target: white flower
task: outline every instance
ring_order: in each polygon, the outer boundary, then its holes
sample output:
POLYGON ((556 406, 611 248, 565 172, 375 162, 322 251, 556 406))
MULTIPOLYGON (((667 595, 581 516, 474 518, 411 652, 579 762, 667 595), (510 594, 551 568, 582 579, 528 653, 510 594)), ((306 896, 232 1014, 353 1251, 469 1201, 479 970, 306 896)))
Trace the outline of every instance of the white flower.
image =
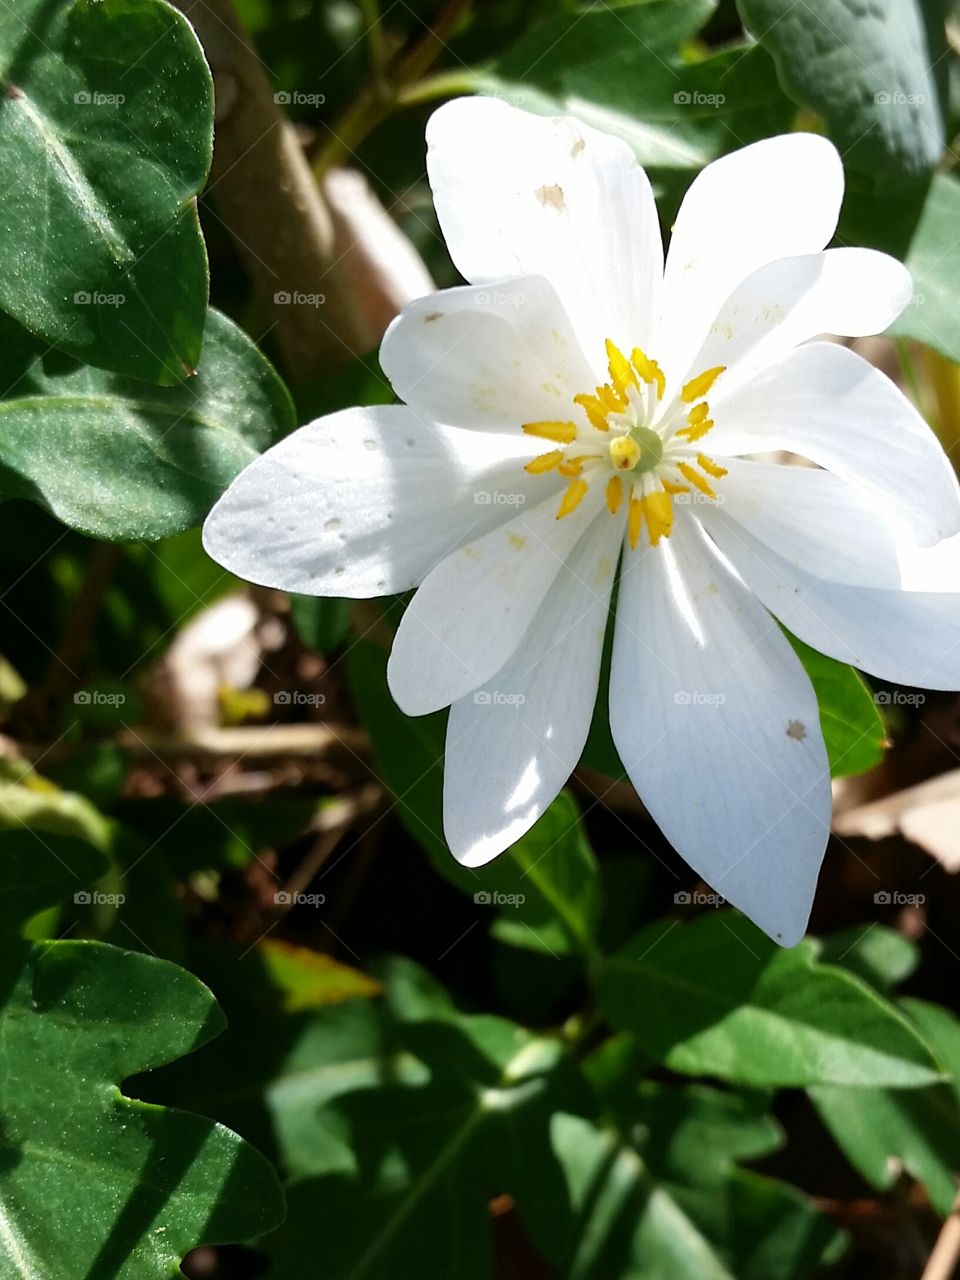
POLYGON ((246 468, 209 515, 205 546, 218 561, 251 581, 304 593, 365 598, 418 588, 397 632, 388 672, 394 699, 411 716, 450 706, 444 785, 444 832, 455 857, 471 866, 489 861, 524 833, 551 802, 579 761, 596 699, 608 606, 621 562, 610 679, 609 725, 626 771, 663 832, 701 876, 777 940, 790 945, 803 934, 830 825, 830 779, 813 688, 775 618, 816 649, 893 682, 960 689, 960 596, 902 590, 898 546, 929 547, 960 529, 957 481, 935 437, 891 381, 843 346, 809 340, 822 333, 856 336, 883 331, 910 299, 911 278, 896 260, 863 248, 824 249, 835 229, 843 188, 841 160, 827 140, 803 133, 768 139, 712 163, 694 180, 676 219, 665 264, 650 182, 625 143, 570 119, 538 118, 491 99, 448 103, 428 123, 428 167, 440 223, 453 260, 469 283, 411 303, 386 333, 380 361, 404 405, 347 410, 307 425, 246 468), (783 449, 803 456, 819 468, 775 465, 750 456, 783 449))

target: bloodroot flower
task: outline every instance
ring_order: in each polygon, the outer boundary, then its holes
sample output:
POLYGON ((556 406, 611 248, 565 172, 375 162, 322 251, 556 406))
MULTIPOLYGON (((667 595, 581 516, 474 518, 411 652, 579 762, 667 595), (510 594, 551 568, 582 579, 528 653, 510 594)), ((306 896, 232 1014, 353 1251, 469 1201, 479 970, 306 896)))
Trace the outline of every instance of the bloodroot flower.
POLYGON ((394 699, 411 716, 450 706, 444 782, 444 831, 455 858, 478 867, 519 839, 552 801, 580 759, 596 698, 609 608, 619 568, 609 687, 609 726, 627 774, 667 838, 704 879, 782 944, 794 944, 804 931, 831 820, 830 774, 812 684, 777 620, 819 651, 896 683, 960 689, 960 596, 904 590, 901 549, 931 546, 960 529, 957 480, 936 438, 892 382, 844 346, 812 339, 823 333, 856 336, 882 332, 911 298, 911 277, 895 259, 864 248, 829 249, 844 189, 841 161, 829 141, 802 132, 758 142, 706 166, 686 193, 665 260, 650 182, 625 143, 572 119, 535 117, 496 100, 469 99, 442 106, 427 126, 429 176, 447 247, 468 284, 412 302, 384 336, 380 361, 403 405, 346 410, 308 424, 249 465, 212 510, 204 530, 211 556, 252 582, 314 595, 373 597, 419 588, 400 623, 387 671, 394 699), (784 450, 817 465, 783 465, 762 458, 784 450))

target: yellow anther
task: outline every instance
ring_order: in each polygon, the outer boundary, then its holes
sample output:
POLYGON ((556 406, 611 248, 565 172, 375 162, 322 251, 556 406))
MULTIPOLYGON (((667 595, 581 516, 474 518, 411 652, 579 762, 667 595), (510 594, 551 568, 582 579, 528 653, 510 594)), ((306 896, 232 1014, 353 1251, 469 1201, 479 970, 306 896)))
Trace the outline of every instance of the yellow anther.
POLYGON ((601 431, 607 431, 609 427, 606 418, 609 409, 596 397, 585 392, 574 396, 574 402, 583 408, 592 426, 601 431))
POLYGON ((568 476, 576 476, 580 474, 583 468, 583 464, 588 461, 600 461, 600 455, 596 454, 585 454, 572 457, 565 457, 558 466, 558 470, 561 475, 568 476))
POLYGON ((636 441, 628 435, 616 437, 610 442, 609 451, 612 464, 617 470, 631 470, 635 468, 640 460, 641 450, 636 441))
POLYGON ((692 443, 704 437, 713 428, 714 424, 713 420, 705 417, 702 421, 677 431, 677 436, 686 439, 688 443, 692 443))
POLYGON ((632 386, 638 386, 637 379, 633 369, 624 355, 610 339, 606 339, 605 345, 611 380, 616 391, 625 404, 627 400, 627 387, 632 386))
POLYGON ((677 469, 694 487, 707 496, 715 499, 716 495, 706 479, 689 464, 684 462, 676 462, 677 469))
POLYGON ((647 525, 648 536, 652 546, 656 546, 662 536, 670 537, 673 521, 673 508, 670 496, 666 492, 658 491, 647 494, 642 500, 643 510, 647 525))
POLYGON ((631 550, 636 550, 643 521, 643 505, 642 498, 631 496, 629 503, 628 516, 628 533, 631 550))
POLYGON ((542 474, 554 469, 562 462, 565 453, 561 450, 555 450, 540 455, 524 465, 524 469, 531 474, 542 474))
POLYGON ((628 400, 625 394, 620 394, 611 384, 602 384, 596 388, 596 396, 604 406, 606 412, 623 412, 627 406, 628 400))
POLYGON ((711 476, 719 479, 728 474, 728 471, 706 455, 699 453, 697 455, 697 462, 701 469, 711 476))
POLYGON ((709 415, 709 405, 704 401, 693 406, 689 411, 687 415, 687 421, 692 426, 700 425, 709 415))
POLYGON ((690 492, 689 486, 672 482, 666 479, 660 479, 666 493, 670 495, 676 495, 690 492))
POLYGON ((573 512, 579 505, 588 491, 588 483, 581 479, 574 479, 565 491, 556 515, 558 520, 563 518, 573 512))
POLYGON ((658 400, 663 398, 665 388, 665 376, 662 370, 655 360, 650 359, 638 346, 631 352, 631 361, 641 379, 649 384, 656 384, 658 400))
POLYGON ((689 403, 700 399, 707 394, 720 374, 725 370, 726 366, 716 366, 705 371, 693 378, 684 385, 681 392, 681 397, 684 402, 689 403))
POLYGON ((608 481, 605 492, 607 506, 611 514, 616 514, 622 502, 623 490, 622 479, 618 476, 612 476, 608 481))
POLYGON ((532 423, 524 424, 522 428, 523 432, 530 435, 559 443, 570 444, 576 439, 577 431, 574 422, 546 421, 539 421, 532 423))

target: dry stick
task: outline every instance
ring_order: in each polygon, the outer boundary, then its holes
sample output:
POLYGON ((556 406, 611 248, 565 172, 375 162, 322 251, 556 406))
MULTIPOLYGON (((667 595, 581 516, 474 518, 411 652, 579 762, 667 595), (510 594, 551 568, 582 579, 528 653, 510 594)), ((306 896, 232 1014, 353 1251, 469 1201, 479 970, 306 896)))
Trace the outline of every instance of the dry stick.
POLYGON ((293 380, 307 380, 371 348, 376 336, 370 334, 337 265, 337 251, 330 212, 312 174, 294 128, 278 104, 266 72, 243 29, 230 0, 174 0, 195 27, 213 72, 216 96, 215 141, 209 193, 236 247, 267 316, 275 325, 286 371, 293 380), (323 305, 301 305, 276 299, 296 294, 324 296, 323 305))
POLYGON ((960 1195, 958 1195, 951 1212, 945 1220, 920 1280, 951 1280, 960 1258, 960 1195))

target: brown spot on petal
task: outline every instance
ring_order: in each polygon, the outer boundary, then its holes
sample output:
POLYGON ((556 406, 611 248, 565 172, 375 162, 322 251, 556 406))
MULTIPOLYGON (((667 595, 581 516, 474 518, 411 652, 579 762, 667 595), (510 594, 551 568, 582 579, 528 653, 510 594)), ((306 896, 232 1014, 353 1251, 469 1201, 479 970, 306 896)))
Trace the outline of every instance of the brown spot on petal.
POLYGON ((792 720, 787 724, 786 734, 794 740, 801 741, 807 737, 807 730, 805 725, 800 720, 792 720))
POLYGON ((536 197, 545 208, 549 207, 561 212, 565 209, 565 205, 563 189, 558 185, 543 185, 535 191, 536 197))
POLYGON ((424 317, 424 323, 430 323, 435 321, 442 317, 442 313, 438 311, 434 311, 427 313, 424 317))

